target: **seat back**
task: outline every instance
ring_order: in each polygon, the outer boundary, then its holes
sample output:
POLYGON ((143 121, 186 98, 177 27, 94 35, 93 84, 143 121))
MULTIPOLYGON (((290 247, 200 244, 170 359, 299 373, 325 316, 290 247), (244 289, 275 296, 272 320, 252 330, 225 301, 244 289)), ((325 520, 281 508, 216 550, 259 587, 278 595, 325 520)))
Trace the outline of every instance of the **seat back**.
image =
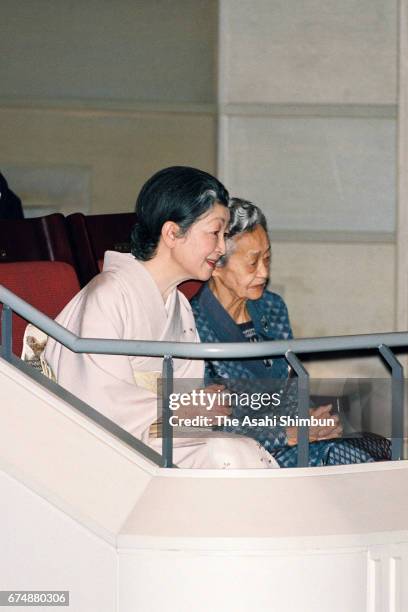
MULTIPOLYGON (((50 317, 55 318, 68 302, 80 289, 79 282, 74 268, 69 264, 64 262, 38 261, 7 263, 0 264, 0 283, 36 308, 50 317)), ((24 330, 28 322, 13 313, 13 351, 18 357, 21 353, 24 330)), ((0 315, 3 307, 0 303, 0 315)))
POLYGON ((22 261, 62 261, 73 265, 74 261, 67 234, 64 216, 60 212, 42 217, 26 219, 0 219, 0 263, 6 263, 22 261))
POLYGON ((136 213, 122 213, 85 216, 81 213, 73 213, 66 218, 68 232, 80 281, 82 286, 86 284, 101 270, 104 254, 108 250, 115 250, 121 252, 130 252, 130 236, 132 229, 136 222, 136 213))
POLYGON ((186 296, 188 300, 191 300, 198 292, 202 286, 204 282, 197 280, 188 280, 178 285, 178 289, 186 296))

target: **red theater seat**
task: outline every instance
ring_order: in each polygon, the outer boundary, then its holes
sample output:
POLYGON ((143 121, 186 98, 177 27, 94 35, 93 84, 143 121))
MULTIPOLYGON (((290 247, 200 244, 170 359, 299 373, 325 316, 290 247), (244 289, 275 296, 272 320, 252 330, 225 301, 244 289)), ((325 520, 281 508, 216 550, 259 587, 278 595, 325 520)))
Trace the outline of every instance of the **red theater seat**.
POLYGON ((75 265, 67 234, 64 215, 56 213, 42 217, 27 219, 12 219, 0 220, 0 264, 21 261, 60 261, 75 265))
MULTIPOLYGON (((4 263, 0 265, 0 283, 26 301, 50 317, 55 318, 72 297, 81 289, 75 270, 71 265, 64 262, 33 261, 29 262, 4 263)), ((13 353, 20 357, 24 332, 27 322, 13 313, 13 353)), ((0 303, 0 315, 2 308, 0 303)))
POLYGON ((81 212, 69 215, 66 219, 67 227, 79 277, 82 286, 86 285, 101 269, 105 251, 114 250, 121 252, 130 252, 129 242, 132 229, 136 222, 136 213, 122 213, 84 216, 81 212))

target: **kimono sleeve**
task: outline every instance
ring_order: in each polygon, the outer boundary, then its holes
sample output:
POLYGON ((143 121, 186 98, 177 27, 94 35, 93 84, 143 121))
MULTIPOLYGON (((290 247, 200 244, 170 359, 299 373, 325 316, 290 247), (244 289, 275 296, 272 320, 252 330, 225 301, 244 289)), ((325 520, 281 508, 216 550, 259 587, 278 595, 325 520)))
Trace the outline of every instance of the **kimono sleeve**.
MULTIPOLYGON (((157 395, 136 384, 133 373, 130 357, 121 355, 85 354, 77 354, 55 343, 47 348, 46 359, 57 374, 58 383, 126 430, 144 441, 148 439, 149 426, 157 419, 157 395)), ((114 339, 132 339, 130 332, 135 331, 134 340, 138 331, 137 320, 138 304, 128 302, 126 295, 116 283, 110 283, 108 288, 100 286, 89 292, 77 303, 65 312, 60 323, 69 322, 66 326, 80 337, 114 339)))

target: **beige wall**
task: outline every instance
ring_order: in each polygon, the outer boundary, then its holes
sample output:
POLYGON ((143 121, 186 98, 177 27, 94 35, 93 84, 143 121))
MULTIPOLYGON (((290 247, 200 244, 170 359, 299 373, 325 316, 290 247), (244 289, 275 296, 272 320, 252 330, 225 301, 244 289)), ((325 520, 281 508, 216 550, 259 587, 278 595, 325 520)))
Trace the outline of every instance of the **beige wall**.
POLYGON ((215 93, 215 61, 216 13, 217 5, 215 0, 91 0, 36 0, 28 1, 1 0, 0 45, 0 56, 8 60, 0 63, 1 96, 38 99, 122 100, 152 102, 213 102, 215 93))
MULTIPOLYGON (((233 194, 255 200, 266 212, 273 242, 272 286, 281 289, 288 306, 295 335, 302 337, 353 334, 392 330, 395 325, 396 144, 397 90, 397 1, 371 0, 312 0, 305 3, 281 0, 272 3, 267 0, 220 0, 220 14, 223 36, 220 46, 220 92, 219 171, 233 194)), ((315 363, 309 367, 314 376, 364 376, 384 371, 375 359, 355 363, 315 363)))
POLYGON ((396 64, 397 0, 309 0, 305 3, 292 0, 221 0, 225 16, 225 25, 228 29, 228 49, 226 79, 228 101, 243 103, 279 103, 284 104, 298 102, 314 104, 339 103, 370 104, 389 103, 394 104, 396 100, 396 64))
POLYGON ((0 164, 15 191, 22 196, 29 215, 43 214, 57 210, 67 213, 79 210, 96 213, 132 210, 139 189, 148 176, 162 167, 175 164, 199 166, 211 172, 215 171, 216 134, 215 129, 215 41, 217 29, 217 5, 215 0, 154 0, 87 1, 38 0, 18 3, 1 0, 0 56, 8 60, 0 63, 0 140, 0 164))
MULTIPOLYGON (((7 109, 3 107, 0 111, 0 141, 8 145, 0 151, 0 165, 10 167, 10 176, 15 177, 15 189, 27 204, 31 200, 38 202, 38 192, 46 191, 47 186, 40 182, 34 185, 31 193, 24 192, 24 179, 27 172, 35 173, 35 169, 47 169, 49 175, 53 170, 74 166, 90 173, 89 185, 91 206, 89 212, 99 213, 118 212, 133 210, 137 194, 144 181, 154 172, 165 166, 180 164, 195 165, 211 172, 215 171, 214 149, 215 145, 215 127, 214 118, 210 113, 140 112, 55 109, 7 109)), ((61 199, 50 203, 50 211, 55 205, 64 213, 74 212, 77 207, 72 198, 68 205, 61 194, 61 199)), ((41 181, 45 175, 39 174, 41 181)))
POLYGON ((384 332, 390 331, 393 325, 394 287, 394 245, 377 243, 355 244, 350 243, 274 242, 272 232, 272 283, 284 287, 284 293, 289 309, 295 336, 302 337, 340 335, 344 334, 384 332))

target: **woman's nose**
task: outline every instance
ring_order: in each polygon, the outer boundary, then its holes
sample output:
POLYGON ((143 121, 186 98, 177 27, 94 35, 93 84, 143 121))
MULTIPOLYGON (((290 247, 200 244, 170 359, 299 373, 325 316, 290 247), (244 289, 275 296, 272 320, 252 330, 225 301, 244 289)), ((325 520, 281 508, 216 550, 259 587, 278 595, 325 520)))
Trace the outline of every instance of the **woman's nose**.
POLYGON ((264 279, 268 278, 269 274, 269 262, 264 262, 266 261, 261 260, 258 266, 257 272, 257 276, 262 278, 264 279))
POLYGON ((217 249, 217 250, 220 254, 220 256, 225 255, 226 251, 225 234, 220 232, 218 236, 217 249))

